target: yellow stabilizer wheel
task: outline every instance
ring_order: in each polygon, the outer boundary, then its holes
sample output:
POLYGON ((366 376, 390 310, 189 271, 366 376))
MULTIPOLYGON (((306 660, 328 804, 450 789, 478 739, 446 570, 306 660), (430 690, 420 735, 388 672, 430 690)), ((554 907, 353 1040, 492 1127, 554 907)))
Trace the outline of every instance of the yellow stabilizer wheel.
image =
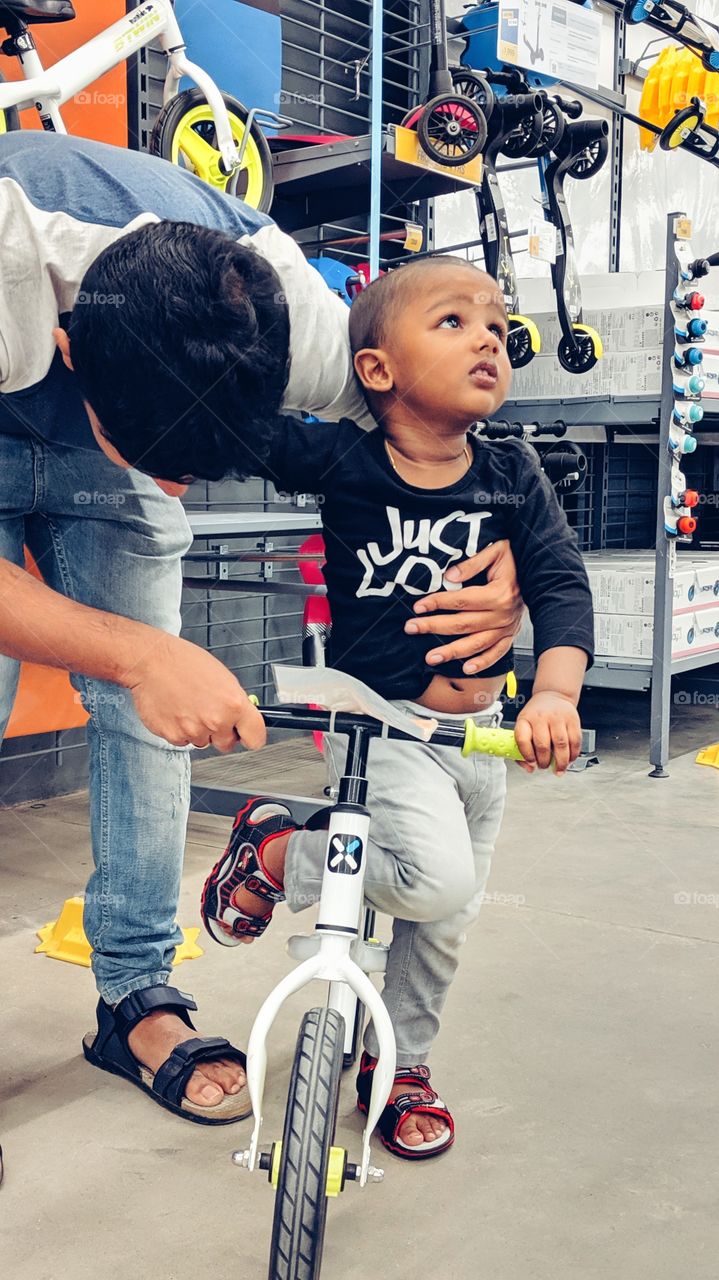
MULTIPOLYGON (((326 1196, 337 1197, 343 1189, 345 1182, 345 1173, 347 1162, 347 1149, 332 1146, 329 1151, 326 1184, 326 1196)), ((270 1156, 270 1165, 268 1173, 268 1180, 276 1191, 278 1185, 282 1146, 282 1141, 277 1141, 272 1144, 270 1156)))
POLYGON ((270 1161, 271 1159, 268 1179, 275 1191, 278 1184, 282 1144, 281 1140, 272 1143, 270 1161))
MULTIPOLYGON (((199 90, 188 90, 171 100, 158 116, 150 140, 150 152, 190 170, 211 187, 241 199, 255 209, 266 212, 270 209, 273 192, 272 159, 267 142, 258 126, 253 126, 244 151, 241 168, 228 176, 221 169, 221 154, 216 145, 214 118, 210 107, 199 90)), ((223 94, 233 137, 239 148, 244 140, 248 112, 238 100, 223 94)))
POLYGON ((462 756, 466 757, 474 752, 516 760, 524 760, 522 754, 517 745, 514 733, 511 729, 494 728, 478 725, 472 719, 466 719, 465 724, 465 737, 461 752, 462 756))
POLYGON ((326 1186, 326 1196, 338 1197, 344 1186, 347 1154, 345 1148, 331 1147, 329 1155, 326 1186))
POLYGON ((514 699, 516 697, 518 689, 518 682, 514 671, 510 671, 507 675, 506 686, 507 695, 510 699, 514 699))
POLYGON ((518 368, 526 366, 541 349, 541 337, 537 325, 528 317, 517 314, 508 314, 509 331, 507 342, 507 350, 512 368, 518 368))

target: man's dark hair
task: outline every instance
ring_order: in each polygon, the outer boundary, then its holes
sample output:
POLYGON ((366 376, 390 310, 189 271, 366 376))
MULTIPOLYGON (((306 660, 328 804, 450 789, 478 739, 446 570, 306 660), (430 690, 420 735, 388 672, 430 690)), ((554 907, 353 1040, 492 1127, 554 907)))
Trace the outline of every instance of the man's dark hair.
POLYGON ((271 265, 252 248, 240 245, 227 234, 187 223, 165 221, 147 225, 117 240, 101 253, 86 272, 68 325, 72 361, 83 396, 97 415, 104 435, 128 463, 157 478, 179 481, 188 476, 216 480, 229 473, 244 478, 267 453, 269 434, 289 378, 289 314, 280 279, 271 265))
MULTIPOLYGON (((375 349, 383 347, 389 337, 394 319, 401 309, 409 304, 417 292, 421 291, 423 274, 433 269, 456 265, 466 268, 474 265, 465 259, 452 255, 438 255, 418 259, 379 277, 357 295, 351 307, 349 321, 349 334, 352 353, 366 348, 375 349)), ((478 275, 487 274, 478 269, 478 275)))

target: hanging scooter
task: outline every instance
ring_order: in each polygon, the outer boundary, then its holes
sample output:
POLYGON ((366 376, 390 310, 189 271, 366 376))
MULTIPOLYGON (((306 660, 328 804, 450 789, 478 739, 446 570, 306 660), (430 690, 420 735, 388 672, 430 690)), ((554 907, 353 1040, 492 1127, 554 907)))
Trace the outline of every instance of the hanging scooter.
POLYGON ((690 105, 676 113, 659 135, 659 145, 663 150, 670 151, 679 149, 686 150, 696 156, 719 167, 719 131, 705 122, 706 106, 698 97, 692 97, 690 105))
POLYGON ((492 88, 483 76, 463 69, 455 73, 455 85, 462 93, 472 93, 477 85, 488 120, 488 137, 485 149, 481 184, 474 189, 486 272, 496 279, 507 307, 509 327, 507 347, 511 364, 515 368, 527 365, 542 347, 538 328, 532 320, 519 312, 519 294, 506 209, 496 170, 497 156, 505 150, 510 138, 521 137, 525 146, 536 146, 542 135, 543 113, 542 97, 539 93, 516 92, 516 85, 510 73, 492 73, 494 82, 513 91, 504 97, 495 96, 492 88))
POLYGON ((429 8, 430 26, 430 71, 428 101, 407 113, 402 122, 404 127, 416 130, 421 147, 431 159, 443 166, 456 167, 464 165, 482 153, 486 139, 486 121, 480 105, 480 97, 468 96, 455 88, 448 61, 445 7, 444 0, 430 0, 429 8))
POLYGON ((610 6, 620 13, 629 25, 638 25, 643 23, 676 41, 696 54, 707 71, 719 71, 719 26, 708 19, 694 15, 686 6, 674 0, 607 0, 610 6))
MULTIPOLYGON (((563 189, 566 175, 579 180, 589 179, 602 168, 608 153, 608 124, 602 120, 578 121, 583 105, 539 90, 533 96, 538 114, 524 110, 507 133, 503 129, 511 105, 527 99, 528 83, 517 69, 483 69, 478 78, 500 87, 508 97, 496 99, 490 114, 482 185, 476 194, 480 218, 480 229, 487 268, 500 281, 506 281, 505 297, 509 311, 518 307, 517 288, 507 218, 494 163, 498 152, 511 159, 537 158, 545 217, 557 230, 557 258, 550 268, 562 335, 557 354, 562 367, 573 373, 588 372, 602 355, 602 341, 597 331, 583 322, 580 280, 576 266, 573 233, 563 189)), ((540 348, 538 329, 523 317, 513 316, 508 347, 513 368, 528 363, 540 348)), ((465 83, 469 73, 462 67, 455 75, 459 84, 465 83)))
POLYGON ((598 172, 605 162, 608 152, 608 125, 605 120, 567 121, 549 157, 539 157, 540 180, 545 219, 554 225, 558 233, 556 259, 550 266, 551 276, 562 334, 557 353, 560 364, 568 371, 579 374, 590 370, 603 355, 602 341, 596 330, 583 322, 581 288, 576 263, 573 232, 564 193, 564 183, 567 176, 580 180, 586 180, 598 172))

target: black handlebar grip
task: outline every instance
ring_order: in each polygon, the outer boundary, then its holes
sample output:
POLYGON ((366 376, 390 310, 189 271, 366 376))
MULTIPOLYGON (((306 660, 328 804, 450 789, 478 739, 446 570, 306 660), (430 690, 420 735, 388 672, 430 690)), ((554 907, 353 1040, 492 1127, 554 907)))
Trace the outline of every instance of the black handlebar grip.
POLYGON ((497 105, 500 109, 503 129, 513 127, 530 114, 541 115, 543 108, 543 99, 541 93, 519 93, 499 99, 497 105))
POLYGON ((565 115, 572 121, 579 119, 583 112, 583 104, 577 100, 571 100, 563 98, 558 95, 554 95, 553 100, 560 108, 565 115))
POLYGON ((593 143, 608 137, 609 131, 609 125, 607 121, 602 119, 591 119, 569 123, 566 127, 561 145, 563 150, 571 149, 572 153, 577 153, 593 143))

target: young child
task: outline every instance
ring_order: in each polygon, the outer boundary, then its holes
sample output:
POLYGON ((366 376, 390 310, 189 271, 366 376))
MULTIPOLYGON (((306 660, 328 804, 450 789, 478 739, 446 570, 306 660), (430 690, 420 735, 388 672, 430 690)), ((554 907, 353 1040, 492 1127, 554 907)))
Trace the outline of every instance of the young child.
MULTIPOLYGON (((459 258, 426 258, 381 278, 359 295, 350 311, 350 336, 356 369, 380 430, 367 433, 349 422, 327 425, 281 420, 266 474, 284 489, 321 493, 328 593, 332 619, 327 664, 350 673, 411 714, 433 714, 443 720, 499 722, 499 695, 513 663, 511 653, 477 676, 464 676, 459 660, 429 667, 424 659, 437 638, 412 633, 415 599, 451 585, 450 567, 500 538, 510 538, 522 594, 533 621, 537 664, 532 696, 518 716, 515 734, 528 768, 547 768, 553 754, 559 775, 579 753, 581 734, 576 706, 593 644, 592 598, 576 540, 531 448, 515 440, 491 443, 467 434, 472 425, 495 414, 508 394, 511 370, 506 348, 508 326, 504 304, 493 279, 459 258)), ((436 1155, 452 1145, 455 1125, 446 1106, 431 1088, 425 1061, 436 1034, 466 928, 478 916, 504 806, 506 775, 503 759, 462 755, 457 749, 374 738, 369 751, 369 807, 372 817, 365 886, 366 901, 395 919, 383 993, 397 1039, 397 1078, 378 1126, 383 1143, 398 1156, 415 1159, 436 1155)), ((285 806, 259 797, 238 815, 228 848, 204 885, 204 922, 215 939, 230 946, 262 935, 279 900, 296 912, 319 897, 326 835, 298 829, 285 806)), ((370 1025, 357 1081, 359 1108, 366 1111, 378 1046, 370 1025)), ((333 783, 343 770, 346 737, 325 735, 325 751, 333 783)))

